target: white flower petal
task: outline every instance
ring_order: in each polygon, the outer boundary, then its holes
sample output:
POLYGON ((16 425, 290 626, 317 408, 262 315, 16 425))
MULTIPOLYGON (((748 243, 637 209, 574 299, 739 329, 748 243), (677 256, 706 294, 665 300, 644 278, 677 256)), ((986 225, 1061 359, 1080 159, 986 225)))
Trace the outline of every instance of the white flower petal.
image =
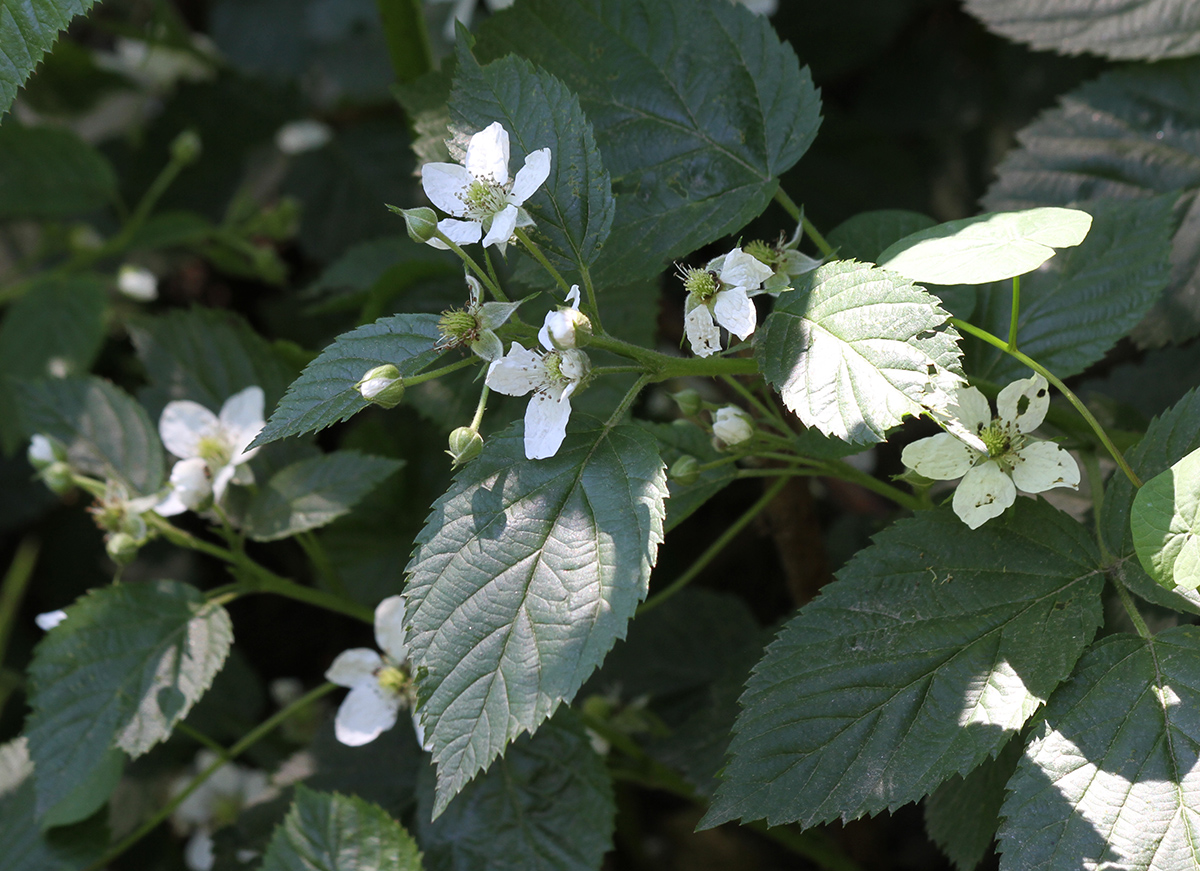
POLYGON ((418 713, 414 710, 412 713, 412 721, 415 734, 419 745, 423 751, 431 752, 433 748, 431 740, 427 741, 426 734, 418 713))
POLYGON ((34 618, 35 624, 43 631, 49 631, 61 623, 67 616, 64 610, 57 610, 38 614, 34 618))
POLYGON ((402 700, 400 696, 386 691, 376 682, 360 684, 352 688, 340 706, 335 717, 335 734, 338 741, 349 746, 360 746, 374 740, 378 735, 394 726, 402 700))
POLYGON ((1075 459, 1065 450, 1051 442, 1037 440, 1031 442, 1015 453, 1012 477, 1016 487, 1025 492, 1036 493, 1059 487, 1077 488, 1080 480, 1080 471, 1075 459))
POLYGON ((564 440, 571 409, 568 391, 565 391, 557 398, 543 392, 536 393, 531 398, 527 407, 524 419, 525 424, 524 439, 525 454, 528 459, 542 459, 554 456, 564 440))
POLYGON ((239 467, 232 464, 227 464, 217 472, 212 481, 212 495, 214 500, 219 504, 222 500, 226 490, 237 474, 239 467))
POLYGON ((971 529, 976 529, 988 520, 1000 515, 1015 501, 1016 489, 1011 479, 1003 471, 995 461, 989 460, 976 466, 967 472, 955 493, 952 504, 955 512, 971 529))
POLYGON ((337 656, 324 675, 326 679, 340 686, 353 687, 366 682, 375 682, 374 672, 383 665, 383 660, 377 652, 368 648, 355 648, 344 651, 337 656))
POLYGON ((468 170, 459 164, 437 162, 422 166, 422 186, 429 200, 442 211, 459 218, 467 216, 467 209, 465 201, 465 193, 474 179, 468 170))
POLYGON ((53 444, 47 436, 40 434, 34 434, 31 439, 27 452, 27 457, 31 465, 37 468, 42 468, 56 461, 57 457, 53 444))
POLYGON ((743 287, 738 286, 717 293, 713 299, 713 312, 716 322, 741 339, 745 339, 754 332, 756 325, 756 309, 743 287))
POLYGON ((1012 424, 1020 433, 1030 433, 1042 424, 1049 407, 1049 385, 1045 378, 1038 373, 1030 378, 1014 381, 1001 390, 997 398, 997 409, 1000 420, 1012 424))
POLYGON ((693 296, 689 296, 685 318, 685 331, 693 352, 699 357, 708 357, 720 351, 720 332, 713 319, 712 313, 705 304, 697 301, 693 296))
POLYGON ((164 445, 171 454, 181 459, 193 458, 199 456, 201 439, 218 435, 220 428, 220 423, 216 414, 198 403, 188 400, 177 400, 168 403, 164 408, 159 423, 159 433, 164 445))
POLYGON ((720 280, 724 283, 748 290, 760 287, 762 283, 772 276, 773 272, 771 268, 740 248, 736 248, 726 255, 718 273, 720 280))
POLYGON ((489 367, 485 382, 490 389, 509 396, 521 396, 542 386, 546 381, 546 373, 543 358, 539 353, 525 349, 519 342, 513 342, 506 356, 492 362, 489 367))
POLYGON ((403 625, 405 614, 405 601, 402 596, 394 595, 383 600, 376 608, 374 621, 376 641, 380 648, 397 663, 403 663, 408 657, 405 641, 405 631, 403 625))
POLYGON ((265 424, 264 417, 264 393, 259 386, 250 386, 228 398, 223 404, 219 415, 219 419, 231 448, 231 462, 235 464, 247 461, 257 453, 258 448, 248 451, 247 447, 261 431, 265 424))
POLYGON ((523 166, 516 174, 508 202, 521 205, 547 180, 551 166, 551 150, 547 148, 542 148, 527 155, 523 166))
POLYGON ((566 301, 569 307, 575 309, 579 308, 581 300, 581 293, 579 285, 571 285, 571 288, 566 297, 566 301))
POLYGON ((982 456, 953 435, 945 432, 910 443, 903 450, 901 459, 904 465, 925 477, 934 480, 951 480, 965 475, 982 456))
POLYGON ((202 829, 193 833, 185 847, 183 857, 185 866, 191 871, 212 871, 215 861, 213 837, 206 831, 202 829))
POLYGON ((987 399, 977 388, 967 386, 959 388, 953 392, 951 400, 947 407, 947 413, 959 422, 969 432, 976 435, 992 422, 992 413, 987 399))
POLYGON ((504 185, 508 183, 509 143, 509 136, 502 124, 497 121, 471 137, 464 162, 466 170, 476 179, 488 179, 499 185, 504 185))
MULTIPOLYGON (((212 495, 213 491, 208 467, 204 460, 194 457, 176 462, 170 475, 171 495, 189 510, 196 510, 203 506, 212 495)), ((162 502, 155 510, 162 515, 162 502)))
MULTIPOLYGON (((477 243, 482 235, 482 224, 478 221, 468 221, 448 218, 438 222, 437 228, 454 243, 460 246, 477 243)), ((444 250, 449 250, 449 246, 436 237, 431 237, 427 242, 430 246, 444 250)))
POLYGON ((169 494, 154 506, 153 510, 161 517, 172 517, 190 510, 187 505, 183 503, 173 490, 169 494))
POLYGON ((717 410, 713 417, 713 436, 725 445, 731 447, 749 440, 754 434, 754 427, 750 416, 740 408, 735 406, 726 406, 717 410))
POLYGON ((485 247, 491 245, 503 246, 511 239, 516 226, 518 214, 518 207, 510 204, 494 215, 491 225, 482 243, 485 247))

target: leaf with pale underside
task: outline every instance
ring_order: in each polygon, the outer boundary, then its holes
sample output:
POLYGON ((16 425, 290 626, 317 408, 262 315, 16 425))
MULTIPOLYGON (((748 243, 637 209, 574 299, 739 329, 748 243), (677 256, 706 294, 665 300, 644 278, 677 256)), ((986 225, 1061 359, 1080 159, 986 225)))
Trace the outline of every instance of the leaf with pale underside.
POLYGON ((1142 566, 1153 579, 1165 587, 1193 590, 1200 586, 1200 449, 1192 452, 1152 479, 1139 489, 1134 499, 1131 514, 1131 528, 1134 547, 1142 566))

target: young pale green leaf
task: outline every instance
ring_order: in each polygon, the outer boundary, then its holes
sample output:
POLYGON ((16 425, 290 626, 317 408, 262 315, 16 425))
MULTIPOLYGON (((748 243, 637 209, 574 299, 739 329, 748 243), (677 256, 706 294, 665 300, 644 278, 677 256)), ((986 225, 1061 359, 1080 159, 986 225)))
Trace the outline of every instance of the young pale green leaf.
POLYGON ((1196 449, 1148 482, 1136 492, 1131 511, 1131 530, 1133 543, 1140 562, 1152 579, 1169 589, 1177 587, 1192 591, 1200 586, 1200 449, 1196 449))
POLYGON ((999 814, 1005 795, 1005 785, 1014 772, 1022 754, 1023 742, 1018 735, 1011 739, 994 759, 988 759, 964 777, 956 775, 942 785, 925 800, 924 807, 927 833, 960 871, 974 871, 990 852, 999 822, 999 814))
POLYGON ((70 465, 87 473, 124 482, 133 495, 155 493, 163 482, 163 452, 157 431, 140 405, 119 388, 97 377, 17 381, 17 402, 25 431, 29 434, 41 433, 56 439, 66 446, 70 465))
POLYGON ((1200 332, 1200 235, 1193 230, 1200 214, 1200 117, 1190 109, 1192 96, 1200 86, 1200 58, 1186 61, 1128 67, 1107 74, 1064 96, 1058 108, 1048 111, 1017 135, 1021 147, 1010 153, 998 167, 998 178, 983 200, 990 209, 1017 209, 1040 205, 1070 205, 1078 207, 1097 199, 1136 200, 1157 194, 1182 193, 1175 210, 1179 222, 1173 238, 1172 275, 1166 292, 1132 336, 1143 346, 1182 341, 1200 332))
POLYGON ((798 822, 804 827, 838 818, 851 819, 915 801, 955 774, 964 774, 1000 750, 1068 674, 1103 618, 1100 596, 1104 580, 1094 546, 1083 526, 1043 502, 1020 500, 1014 511, 978 530, 970 530, 947 508, 928 511, 888 528, 838 573, 837 580, 786 624, 747 684, 722 784, 702 827, 734 819, 798 822))
POLYGON ((944 223, 912 234, 891 245, 879 255, 878 264, 915 281, 940 285, 980 284, 1007 279, 1030 272, 1055 255, 1056 249, 1076 246, 1085 239, 1092 222, 1091 214, 1075 209, 1044 207, 1024 211, 993 213, 944 223))
POLYGON ((1093 0, 966 0, 966 8, 994 32, 1040 50, 1051 50, 1070 55, 1089 52, 1118 60, 1156 60, 1200 54, 1200 8, 1188 0, 1135 0, 1117 3, 1098 3, 1093 0))
POLYGON ((605 169, 591 126, 576 97, 560 80, 518 56, 510 56, 481 67, 463 40, 458 41, 458 65, 449 106, 452 120, 470 131, 480 130, 498 120, 510 134, 510 173, 515 173, 528 154, 547 146, 551 151, 551 172, 546 182, 524 205, 536 223, 530 231, 537 242, 563 266, 581 270, 593 264, 610 230, 615 208, 609 174, 605 169))
POLYGON ((922 404, 939 385, 944 389, 954 373, 961 371, 957 332, 943 327, 949 316, 929 293, 896 274, 852 261, 833 261, 798 279, 795 291, 784 295, 755 338, 755 355, 766 378, 779 391, 785 403, 807 426, 848 442, 883 442, 886 430, 899 424, 904 416, 921 414, 922 404))
POLYGON ((28 747, 35 766, 38 813, 48 812, 68 796, 75 785, 94 771, 114 745, 136 758, 167 737, 211 683, 223 663, 233 638, 230 618, 222 607, 208 603, 197 589, 174 581, 138 582, 97 588, 66 609, 67 618, 37 645, 30 669, 32 713, 27 722, 28 747))
POLYGON ((617 203, 611 234, 593 273, 611 285, 659 273, 665 263, 739 229, 766 207, 777 188, 776 178, 796 163, 812 142, 820 122, 819 98, 807 68, 801 69, 791 47, 780 41, 767 19, 724 0, 639 0, 618 4, 600 0, 532 0, 491 19, 481 28, 475 54, 484 62, 515 52, 563 81, 578 96, 603 155, 617 203))
POLYGON ((421 855, 415 842, 402 826, 378 806, 353 796, 316 792, 302 785, 297 787, 293 806, 272 837, 261 867, 263 871, 330 871, 422 871, 421 855))
POLYGON ((427 769, 418 794, 417 833, 429 871, 454 871, 486 868, 490 871, 593 871, 601 866, 604 854, 611 848, 616 809, 611 783, 602 757, 593 750, 586 735, 571 716, 562 711, 534 735, 522 737, 459 795, 441 815, 430 821, 435 802, 432 769, 427 769))
POLYGON ((1200 773, 1195 764, 1200 748, 1200 632, 1195 626, 1180 626, 1146 639, 1118 634, 1101 640, 1082 658, 1070 681, 1056 692, 1035 724, 1000 813, 1005 820, 998 833, 1003 867, 1012 869, 1121 868, 1143 871, 1192 871, 1200 862, 1200 831, 1194 823, 1200 813, 1200 773))
MULTIPOLYGON (((1107 547, 1114 557, 1121 580, 1141 597, 1155 603, 1177 610, 1200 614, 1200 590, 1183 586, 1168 590, 1147 575, 1137 557, 1131 521, 1131 513, 1136 491, 1131 482, 1118 471, 1111 478, 1106 489, 1101 513, 1100 532, 1107 547)), ((1141 441, 1126 454, 1126 460, 1142 481, 1149 481, 1167 470, 1176 463, 1200 448, 1200 391, 1192 390, 1167 412, 1153 420, 1141 441)))
POLYGON ((405 589, 409 651, 416 670, 420 714, 439 771, 435 815, 517 735, 533 731, 578 689, 624 631, 639 601, 644 597, 662 533, 667 480, 653 437, 636 425, 591 429, 574 426, 554 458, 526 461, 521 423, 487 440, 482 454, 459 472, 450 490, 435 503, 408 568, 411 577, 405 589))
POLYGON ((4 871, 81 871, 100 859, 108 843, 108 832, 101 815, 68 829, 59 829, 49 832, 41 832, 37 818, 33 779, 27 779, 12 791, 0 796, 0 853, 4 858, 4 871))
MULTIPOLYGON (((1017 338, 1020 349, 1061 377, 1076 374, 1102 358, 1109 349, 1139 323, 1160 297, 1170 277, 1170 238, 1174 225, 1173 210, 1175 194, 1134 201, 1091 201, 1084 205, 1095 216, 1090 233, 1080 246, 1061 252, 1042 269, 1021 279, 1017 338)), ((973 339, 968 346, 967 360, 972 373, 1001 384, 1031 374, 1029 369, 1009 355, 991 345, 973 339)), ((975 323, 996 335, 1007 336, 1011 319, 1011 281, 980 289, 975 323)))
MULTIPOLYGON (((110 204, 116 196, 116 178, 111 166, 103 156, 72 133, 50 127, 24 128, 11 120, 0 127, 0 220, 20 218, 57 219, 86 214, 110 204)), ((3 79, 3 45, 7 40, 4 16, 15 4, 0 0, 0 101, 6 88, 3 79)))
POLYGON ((251 538, 258 541, 272 541, 326 525, 351 510, 358 501, 404 464, 400 461, 382 457, 364 455, 356 451, 337 451, 297 462, 279 471, 257 490, 249 506, 246 523, 251 538))
POLYGON ((261 445, 289 436, 316 431, 351 417, 369 404, 354 387, 371 368, 389 363, 395 365, 402 376, 417 374, 438 359, 443 352, 433 347, 440 338, 437 315, 397 315, 384 318, 341 335, 304 369, 299 378, 291 385, 254 444, 261 445))

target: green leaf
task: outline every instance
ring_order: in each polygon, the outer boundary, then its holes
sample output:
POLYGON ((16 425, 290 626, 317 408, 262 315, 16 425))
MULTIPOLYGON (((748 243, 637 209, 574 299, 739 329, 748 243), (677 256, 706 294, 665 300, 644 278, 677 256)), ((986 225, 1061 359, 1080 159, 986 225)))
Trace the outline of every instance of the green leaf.
POLYGON ((966 8, 994 32, 1037 49, 1047 49, 1070 55, 1088 52, 1119 60, 1154 60, 1200 54, 1200 9, 1186 0, 1135 0, 1114 4, 1083 0, 966 0, 966 8))
POLYGON ((723 782, 702 827, 734 819, 767 819, 769 825, 797 821, 804 827, 838 818, 851 819, 915 801, 955 774, 965 774, 1001 748, 1067 676, 1102 619, 1100 595, 1104 581, 1096 550, 1083 526, 1045 503, 1022 500, 1014 511, 980 529, 970 530, 947 508, 927 511, 889 527, 837 574, 837 580, 784 626, 747 684, 723 782))
POLYGON ((373 320, 388 311, 384 306, 393 305, 403 298, 403 307, 409 311, 439 312, 452 305, 460 305, 467 296, 461 269, 447 261, 443 253, 426 245, 415 243, 405 235, 378 239, 351 247, 305 290, 305 298, 319 300, 309 310, 310 314, 361 307, 364 312, 378 312, 364 320, 373 320), (442 299, 430 293, 428 284, 431 279, 445 279, 439 286, 454 287, 453 295, 442 299))
POLYGON ((30 754, 34 762, 39 814, 48 812, 67 796, 76 783, 93 772, 114 745, 136 758, 167 737, 211 683, 223 663, 232 640, 232 626, 223 607, 206 602, 200 591, 175 581, 163 581, 121 584, 95 589, 66 609, 67 618, 37 645, 30 668, 32 713, 26 723, 30 754))
POLYGON ((616 809, 612 787, 603 758, 592 749, 588 739, 572 717, 561 712, 534 735, 521 737, 459 796, 438 818, 429 821, 434 805, 433 777, 424 776, 417 813, 417 832, 429 871, 487 868, 491 871, 594 871, 600 867, 605 853, 611 848, 616 809))
POLYGON ((617 203, 611 234, 593 273, 600 283, 620 284, 658 273, 665 263, 739 229, 765 209, 777 188, 777 177, 794 165, 812 143, 820 122, 819 98, 807 68, 801 69, 791 47, 781 42, 767 20, 725 0, 639 0, 618 4, 597 0, 532 0, 491 19, 481 27, 475 55, 484 62, 515 52, 564 82, 577 96, 595 132, 617 203))
POLYGON ((417 678, 420 716, 439 768, 435 815, 518 734, 532 732, 565 701, 570 699, 620 636, 646 590, 663 531, 666 478, 653 438, 637 425, 585 430, 577 423, 554 458, 532 462, 524 458, 522 424, 489 438, 481 455, 458 473, 449 491, 434 506, 409 566, 410 578, 406 587, 408 643, 417 678))
POLYGON ((1194 822, 1200 811, 1200 773, 1194 764, 1200 749, 1200 728, 1195 713, 1200 705, 1200 633, 1195 626, 1179 626, 1146 639, 1125 635, 1110 636, 1098 643, 1083 657, 1070 681, 1053 696, 1033 730, 1015 775, 1009 782, 999 839, 1005 867, 1027 869, 1055 869, 1063 867, 1119 867, 1144 871, 1188 871, 1200 862, 1200 838, 1194 822))
POLYGON ((399 315, 384 318, 341 335, 304 369, 299 378, 291 385, 254 444, 261 445, 288 436, 316 431, 349 418, 369 405, 354 387, 368 370, 391 362, 404 376, 418 374, 443 354, 433 346, 440 338, 437 315, 399 315))
POLYGON ((40 830, 35 810, 36 806, 33 779, 26 779, 15 791, 0 795, 0 855, 4 856, 4 871, 80 871, 98 861, 103 854, 108 842, 107 828, 100 815, 79 825, 46 833, 40 830))
POLYGON ((1131 515, 1131 529, 1134 546, 1142 566, 1155 581, 1169 589, 1177 587, 1192 591, 1200 586, 1200 449, 1197 449, 1146 483, 1135 495, 1131 515))
MULTIPOLYGON (((85 214, 109 205, 116 196, 116 179, 112 168, 106 159, 71 132, 47 127, 25 128, 11 120, 0 127, 0 220, 19 218, 56 219, 85 214)), ((13 4, 0 1, 0 45, 7 40, 3 17, 13 4)))
POLYGON ((900 276, 854 261, 834 261, 798 278, 796 290, 783 296, 755 339, 755 355, 767 380, 780 392, 785 404, 808 426, 848 442, 883 442, 886 430, 899 424, 905 415, 922 413, 922 400, 946 371, 960 372, 957 332, 943 327, 949 316, 934 297, 900 276))
POLYGON ((852 259, 876 263, 880 254, 890 246, 909 235, 936 226, 936 221, 921 213, 897 209, 893 210, 879 210, 860 213, 848 219, 828 233, 827 240, 834 249, 839 259, 852 259))
POLYGON ((25 431, 30 434, 40 433, 54 438, 65 444, 71 465, 84 472, 103 478, 113 478, 126 484, 132 494, 152 494, 163 484, 163 452, 157 431, 140 405, 119 388, 99 377, 23 381, 17 383, 17 401, 25 431))
POLYGON ((75 16, 87 13, 95 0, 1 0, 0 5, 0 117, 9 111, 18 91, 57 39, 59 32, 65 30, 75 16))
POLYGON ((376 805, 355 797, 313 791, 302 785, 297 787, 293 806, 273 835, 262 865, 262 871, 392 871, 422 871, 421 856, 416 844, 402 826, 376 805))
POLYGON ((1020 737, 1013 737, 994 759, 988 759, 964 777, 956 775, 939 787, 924 803, 926 828, 930 838, 937 844, 960 871, 974 871, 990 853, 999 823, 999 814, 1005 795, 1005 785, 1014 772, 1022 753, 1023 743, 1020 737))
MULTIPOLYGON (((1101 514, 1100 532, 1106 545, 1115 558, 1115 568, 1120 580, 1140 596, 1152 602, 1177 610, 1200 614, 1200 590, 1185 588, 1165 589, 1147 575, 1136 556, 1130 517, 1136 491, 1130 481, 1118 471, 1111 478, 1106 489, 1101 514)), ((1193 389, 1168 411, 1152 421, 1141 441, 1125 455, 1127 462, 1142 481, 1151 480, 1200 447, 1200 391, 1193 389)))
POLYGON ((323 526, 350 511, 359 500, 402 466, 402 461, 360 454, 356 451, 339 451, 295 463, 276 473, 254 496, 249 506, 247 524, 252 539, 259 541, 272 541, 323 526))
MULTIPOLYGON (((1170 277, 1170 236, 1174 223, 1172 212, 1174 195, 1135 201, 1097 200, 1084 204, 1095 217, 1090 234, 1081 245, 1061 253, 1044 267, 1021 280, 1017 339, 1019 348, 1063 378, 1078 373, 1102 358, 1112 346, 1138 324, 1159 298, 1170 277)), ((995 347, 974 339, 966 356, 973 374, 1001 383, 1032 374, 1024 365, 995 347)), ((980 289, 975 323, 996 335, 1007 336, 1011 319, 1011 281, 980 289)))
POLYGON ((527 201, 526 207, 536 224, 530 231, 537 243, 558 260, 558 264, 581 270, 593 264, 613 224, 614 205, 610 177, 605 169, 590 124, 579 105, 579 99, 558 79, 521 58, 512 55, 481 68, 462 39, 458 44, 458 66, 450 102, 452 120, 475 132, 498 120, 510 134, 510 173, 515 174, 527 155, 545 146, 551 149, 551 173, 545 184, 527 201))
POLYGON ((998 167, 998 178, 983 200, 990 209, 1015 209, 1041 205, 1070 205, 1079 208, 1096 199, 1134 200, 1183 191, 1175 211, 1179 223, 1173 239, 1172 272, 1166 293, 1133 335, 1142 346, 1184 341, 1200 332, 1200 236, 1192 230, 1200 213, 1200 120, 1192 109, 1192 96, 1200 87, 1200 59, 1127 68, 1109 73, 1064 96, 1059 107, 1046 112, 1017 135, 1021 148, 1010 153, 998 167))
MULTIPOLYGON (((659 442, 659 451, 668 470, 679 457, 686 455, 694 456, 701 465, 721 459, 721 454, 713 447, 711 436, 694 423, 680 419, 669 424, 661 423, 638 422, 659 442)), ((732 463, 702 471, 694 483, 685 485, 674 479, 668 481, 670 498, 667 503, 665 532, 669 532, 735 479, 736 468, 732 463)))
POLYGON ((1056 249, 1076 246, 1085 239, 1092 222, 1091 215, 1081 210, 1047 207, 1023 211, 994 213, 949 222, 911 234, 890 246, 879 255, 878 264, 915 281, 941 285, 980 284, 1007 279, 1030 272, 1055 255, 1056 249))

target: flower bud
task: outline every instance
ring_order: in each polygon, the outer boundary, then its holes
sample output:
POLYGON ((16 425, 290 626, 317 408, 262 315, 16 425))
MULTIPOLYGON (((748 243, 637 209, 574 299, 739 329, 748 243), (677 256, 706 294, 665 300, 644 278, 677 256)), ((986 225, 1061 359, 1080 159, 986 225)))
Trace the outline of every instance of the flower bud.
POLYGON ((124 264, 118 272, 117 281, 118 290, 124 295, 134 300, 142 302, 149 302, 154 300, 158 297, 157 284, 157 279, 154 274, 147 269, 130 264, 124 264))
POLYGON ((130 534, 122 532, 117 532, 109 537, 106 543, 106 551, 111 560, 119 566, 127 565, 135 558, 142 544, 130 534))
POLYGON ((54 628, 64 621, 67 617, 66 612, 60 609, 53 611, 40 613, 35 616, 34 621, 37 626, 42 630, 47 632, 54 628))
POLYGON ((684 415, 689 417, 697 415, 700 411, 702 407, 702 400, 700 394, 694 389, 690 388, 671 394, 672 399, 674 400, 684 415))
POLYGON ((724 447, 732 447, 748 441, 755 434, 752 419, 740 408, 730 405, 717 410, 713 418, 713 435, 724 447))
POLYGON ((190 129, 182 132, 171 142, 170 149, 172 160, 183 165, 189 165, 198 160, 202 152, 201 140, 196 131, 190 129))
POLYGON ((546 347, 553 347, 560 350, 572 349, 585 344, 592 334, 592 326, 589 318, 576 308, 564 308, 547 314, 539 338, 546 347))
POLYGON ((405 388, 403 379, 398 369, 393 364, 385 364, 369 370, 355 386, 365 400, 387 409, 392 408, 399 404, 403 397, 405 388))
POLYGON ((471 428, 466 426, 455 429, 449 436, 449 449, 445 452, 452 457, 454 468, 462 465, 474 459, 481 453, 483 446, 483 440, 479 433, 471 428))
POLYGON ((675 481, 684 487, 695 483, 699 476, 699 462, 694 456, 685 454, 678 458, 672 465, 668 473, 670 479, 675 481))
POLYGON ((424 244, 435 238, 435 233, 437 229, 437 217, 435 212, 427 207, 422 207, 410 209, 400 209, 396 207, 390 206, 388 208, 404 218, 409 236, 413 241, 424 244))
POLYGON ((278 149, 286 155, 295 155, 323 148, 332 138, 333 132, 326 124, 314 119, 303 119, 287 123, 279 128, 275 136, 275 142, 278 149))
POLYGON ((31 439, 27 452, 27 458, 30 465, 39 472, 56 462, 65 461, 66 457, 65 452, 58 445, 43 434, 36 434, 31 439))
POLYGON ((66 462, 54 462, 39 472, 39 476, 48 488, 56 494, 62 495, 70 491, 75 486, 73 470, 66 462))

